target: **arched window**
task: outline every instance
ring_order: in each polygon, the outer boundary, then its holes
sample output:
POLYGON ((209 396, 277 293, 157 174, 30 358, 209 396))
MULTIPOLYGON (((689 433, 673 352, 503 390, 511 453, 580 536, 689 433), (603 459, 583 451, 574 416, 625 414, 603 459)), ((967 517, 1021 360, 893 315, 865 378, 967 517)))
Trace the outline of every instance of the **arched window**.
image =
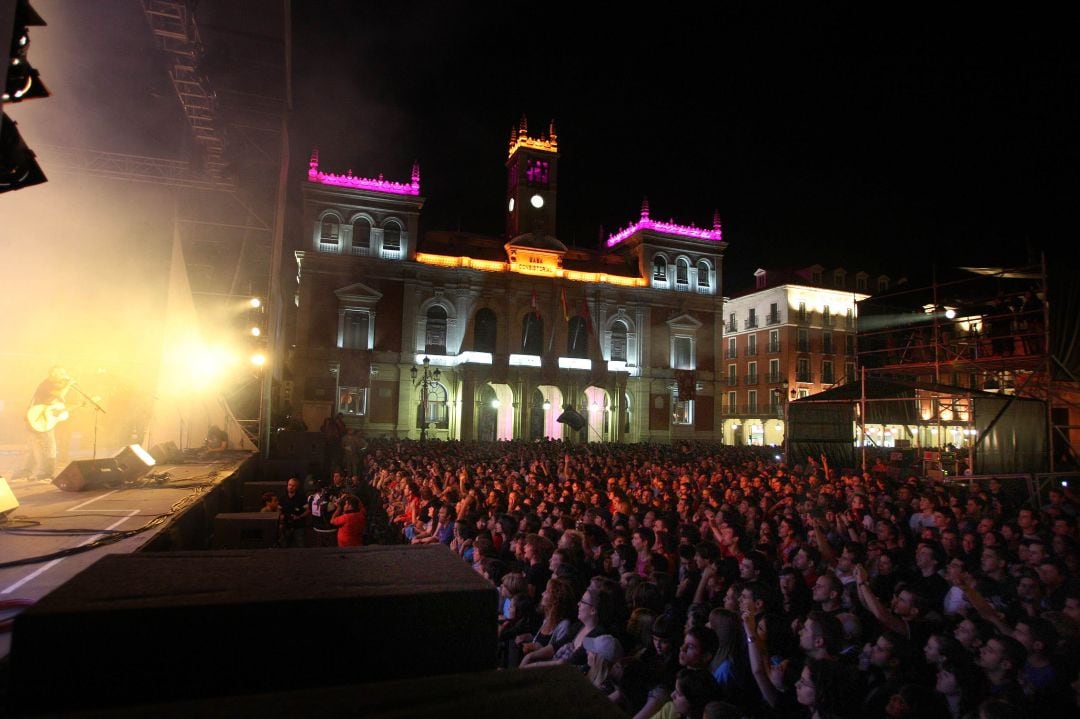
POLYGON ((475 315, 474 337, 473 350, 480 352, 487 352, 494 353, 496 344, 496 335, 497 329, 495 312, 488 308, 482 308, 475 315))
POLYGON ((676 283, 680 285, 684 285, 688 284, 689 272, 689 261, 683 257, 678 257, 676 264, 676 283))
POLYGON ((427 312, 425 339, 425 352, 429 354, 446 355, 447 315, 446 310, 440 305, 433 305, 427 312))
POLYGON ((367 251, 370 247, 371 224, 365 219, 361 218, 353 221, 352 232, 352 246, 354 250, 367 251))
POLYGON ((543 320, 538 314, 531 312, 525 315, 522 325, 522 353, 530 355, 541 355, 543 344, 543 320))
POLYGON ((320 240, 320 244, 337 245, 339 241, 340 227, 336 217, 328 215, 321 220, 320 240))
POLYGON ((667 261, 661 256, 655 256, 653 264, 653 280, 666 281, 667 277, 667 261))
POLYGON ((570 319, 568 325, 567 348, 567 356, 575 358, 588 358, 588 333, 586 320, 580 316, 575 316, 570 319))
POLYGON ((700 260, 697 265, 697 283, 699 287, 706 288, 710 287, 710 280, 711 266, 706 260, 700 260))
POLYGON ((426 425, 428 428, 449 429, 447 393, 446 389, 440 382, 431 382, 426 388, 426 397, 422 397, 417 409, 417 429, 426 425))
POLYGON ((627 361, 627 327, 625 323, 621 321, 617 321, 613 323, 611 330, 611 336, 610 359, 613 361, 627 361))
POLYGON ((401 245, 401 227, 395 223, 389 223, 384 227, 383 234, 383 241, 382 246, 384 250, 393 252, 400 251, 401 245))

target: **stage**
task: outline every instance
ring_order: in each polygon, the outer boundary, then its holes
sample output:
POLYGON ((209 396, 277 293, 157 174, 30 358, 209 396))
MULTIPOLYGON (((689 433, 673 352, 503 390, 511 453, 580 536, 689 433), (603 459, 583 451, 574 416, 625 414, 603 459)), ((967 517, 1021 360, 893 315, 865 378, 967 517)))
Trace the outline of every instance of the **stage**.
MULTIPOLYGON (((0 525, 0 606, 8 607, 0 616, 6 624, 18 611, 18 604, 35 602, 105 555, 167 549, 206 549, 208 520, 218 511, 231 512, 243 477, 250 479, 257 469, 257 455, 250 451, 228 451, 211 461, 191 457, 174 464, 159 464, 149 469, 150 474, 113 488, 103 487, 74 492, 63 491, 50 481, 8 480, 8 485, 19 504, 0 525)), ((0 663, 6 660, 10 650, 10 628, 0 632, 0 663)), ((59 465, 57 476, 66 468, 59 465)), ((11 472, 0 475, 9 479, 11 472)))

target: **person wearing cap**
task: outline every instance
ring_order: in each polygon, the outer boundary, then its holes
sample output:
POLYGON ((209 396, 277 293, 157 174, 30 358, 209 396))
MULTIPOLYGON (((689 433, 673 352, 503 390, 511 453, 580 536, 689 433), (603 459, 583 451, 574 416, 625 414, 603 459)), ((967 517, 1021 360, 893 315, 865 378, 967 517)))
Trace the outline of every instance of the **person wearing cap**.
POLYGON ((587 676, 591 683, 609 696, 616 691, 616 685, 611 675, 614 668, 623 657, 623 649, 621 644, 615 636, 610 634, 605 634, 594 637, 587 637, 583 640, 582 645, 586 651, 588 672, 587 676))

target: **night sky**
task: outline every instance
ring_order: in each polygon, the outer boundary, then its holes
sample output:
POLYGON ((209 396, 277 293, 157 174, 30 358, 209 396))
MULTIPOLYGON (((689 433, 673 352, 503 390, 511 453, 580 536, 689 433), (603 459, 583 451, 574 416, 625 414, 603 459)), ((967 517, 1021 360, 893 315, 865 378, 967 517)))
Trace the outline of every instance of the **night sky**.
POLYGON ((534 133, 556 119, 560 142, 559 238, 569 245, 595 247, 602 227, 606 236, 636 219, 642 198, 648 196, 654 218, 706 226, 719 209, 729 244, 724 280, 734 289, 758 266, 803 266, 817 261, 895 273, 898 266, 1019 263, 1056 243, 1071 243, 1076 219, 1080 71, 1072 17, 986 14, 986 6, 944 11, 940 4, 730 2, 655 15, 608 3, 608 16, 583 15, 584 4, 502 2, 372 3, 319 0, 294 3, 294 167, 304 167, 312 145, 319 145, 323 169, 405 181, 414 158, 422 165, 423 229, 456 229, 498 235, 503 229, 506 148, 510 130, 524 112, 534 133))

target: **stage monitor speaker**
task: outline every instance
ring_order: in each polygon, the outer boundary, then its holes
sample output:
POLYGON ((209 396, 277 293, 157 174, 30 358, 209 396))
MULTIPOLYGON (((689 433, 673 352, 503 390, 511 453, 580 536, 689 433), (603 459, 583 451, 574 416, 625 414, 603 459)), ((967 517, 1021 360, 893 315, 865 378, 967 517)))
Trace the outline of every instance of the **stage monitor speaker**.
POLYGON ((90 489, 106 488, 119 486, 123 483, 125 476, 115 459, 100 459, 96 460, 74 460, 52 481, 58 488, 64 491, 84 491, 90 489))
POLYGON ((174 442, 170 441, 168 442, 155 445, 150 449, 150 454, 157 464, 173 464, 182 463, 184 459, 183 454, 174 442))
POLYGON ((586 419, 578 412, 572 408, 568 408, 557 418, 557 422, 566 424, 576 431, 581 430, 587 423, 586 419))
POLYGON ((5 478, 0 476, 0 523, 6 520, 8 514, 18 507, 19 503, 12 492, 5 478))
POLYGON ((138 479, 146 475, 156 463, 155 458, 144 450, 139 444, 133 444, 124 448, 113 458, 123 473, 126 480, 138 479))

